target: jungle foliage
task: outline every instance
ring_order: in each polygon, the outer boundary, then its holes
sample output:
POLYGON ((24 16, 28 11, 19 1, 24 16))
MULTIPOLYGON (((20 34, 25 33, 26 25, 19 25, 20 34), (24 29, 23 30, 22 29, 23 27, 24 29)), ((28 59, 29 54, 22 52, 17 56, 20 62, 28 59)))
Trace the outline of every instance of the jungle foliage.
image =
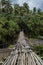
POLYGON ((15 4, 12 6, 11 1, 10 0, 1 0, 1 4, 2 6, 0 7, 0 44, 5 46, 6 44, 9 45, 10 43, 14 43, 14 41, 16 37, 18 32, 18 33, 20 30, 23 30, 25 34, 25 32, 28 37, 35 37, 37 38, 41 36, 42 37, 43 36, 43 11, 40 10, 40 9, 38 9, 35 7, 33 8, 33 10, 30 10, 30 9, 27 3, 24 3, 23 6, 19 6, 18 4, 15 4), (14 6, 14 7, 13 7, 14 6))

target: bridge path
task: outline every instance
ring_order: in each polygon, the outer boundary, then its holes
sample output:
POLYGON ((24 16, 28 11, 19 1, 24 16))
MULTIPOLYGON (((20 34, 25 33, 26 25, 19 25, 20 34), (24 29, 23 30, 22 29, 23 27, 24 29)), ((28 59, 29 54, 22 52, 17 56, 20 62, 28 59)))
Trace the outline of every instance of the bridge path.
POLYGON ((39 57, 32 51, 30 47, 26 42, 23 31, 21 31, 19 36, 18 39, 17 43, 13 49, 10 55, 5 61, 2 65, 43 65, 43 62, 40 57, 39 57))

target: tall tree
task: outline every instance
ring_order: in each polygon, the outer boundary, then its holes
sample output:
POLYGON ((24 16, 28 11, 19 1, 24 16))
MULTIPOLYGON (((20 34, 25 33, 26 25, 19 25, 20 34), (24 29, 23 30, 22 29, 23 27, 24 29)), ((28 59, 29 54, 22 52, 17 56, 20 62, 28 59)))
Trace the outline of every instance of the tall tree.
POLYGON ((39 15, 41 13, 41 9, 39 8, 37 12, 38 12, 39 15))
POLYGON ((36 7, 34 7, 33 10, 33 14, 37 13, 36 12, 36 7))
POLYGON ((2 0, 2 12, 6 17, 8 20, 12 17, 11 16, 13 9, 11 3, 11 1, 9 0, 3 0, 5 1, 2 0))
POLYGON ((20 11, 20 6, 17 4, 15 4, 14 7, 14 15, 19 15, 20 11))
POLYGON ((0 13, 1 15, 2 8, 2 4, 1 0, 0 1, 0 13))
POLYGON ((23 5, 27 13, 29 13, 29 7, 27 3, 24 3, 23 5))

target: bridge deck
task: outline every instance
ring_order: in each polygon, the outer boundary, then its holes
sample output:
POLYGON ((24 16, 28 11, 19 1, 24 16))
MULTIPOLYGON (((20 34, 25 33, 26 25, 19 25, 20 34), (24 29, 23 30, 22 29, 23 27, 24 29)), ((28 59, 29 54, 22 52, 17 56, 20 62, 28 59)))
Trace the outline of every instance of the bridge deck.
POLYGON ((30 46, 26 43, 25 39, 24 34, 25 33, 21 32, 20 33, 17 43, 13 49, 10 55, 2 65, 43 65, 43 61, 39 58, 41 57, 39 57, 31 50, 30 46))

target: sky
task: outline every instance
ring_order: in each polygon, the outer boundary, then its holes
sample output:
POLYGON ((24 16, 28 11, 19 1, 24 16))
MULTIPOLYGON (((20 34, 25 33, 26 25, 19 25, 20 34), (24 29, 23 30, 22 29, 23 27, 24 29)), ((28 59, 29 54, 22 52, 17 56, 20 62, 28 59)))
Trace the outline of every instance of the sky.
POLYGON ((43 10, 43 0, 12 0, 13 5, 15 3, 16 3, 20 5, 20 6, 23 5, 24 2, 28 3, 28 4, 31 10, 32 9, 34 8, 32 7, 41 8, 39 9, 43 10))

